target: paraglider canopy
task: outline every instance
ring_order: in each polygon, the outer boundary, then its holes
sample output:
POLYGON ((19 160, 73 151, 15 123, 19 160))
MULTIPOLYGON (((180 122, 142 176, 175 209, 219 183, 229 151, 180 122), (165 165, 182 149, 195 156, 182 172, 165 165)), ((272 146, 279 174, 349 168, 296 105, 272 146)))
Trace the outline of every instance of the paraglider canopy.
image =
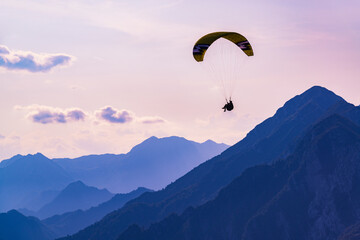
POLYGON ((232 42, 236 45, 248 56, 253 56, 254 54, 251 46, 249 42, 245 37, 238 33, 234 32, 214 32, 201 37, 195 44, 193 50, 193 55, 196 61, 200 62, 203 61, 206 50, 209 48, 211 44, 220 38, 224 38, 232 42))

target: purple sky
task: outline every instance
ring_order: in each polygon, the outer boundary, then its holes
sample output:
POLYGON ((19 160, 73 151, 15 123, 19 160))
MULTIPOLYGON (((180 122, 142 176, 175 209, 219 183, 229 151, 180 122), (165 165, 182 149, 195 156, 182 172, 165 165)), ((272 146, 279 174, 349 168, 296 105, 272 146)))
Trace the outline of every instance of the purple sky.
POLYGON ((315 85, 321 85, 335 92, 356 105, 360 104, 360 44, 360 20, 358 13, 360 2, 355 0, 341 1, 321 0, 229 1, 141 0, 137 1, 75 0, 2 0, 0 4, 0 107, 0 160, 14 155, 41 152, 50 157, 72 157, 95 153, 126 153, 132 146, 153 135, 160 137, 176 135, 200 142, 210 139, 232 145, 242 139, 254 126, 273 114, 288 99, 315 85), (233 94, 235 108, 233 112, 224 114, 221 110, 224 100, 220 87, 191 56, 194 42, 203 35, 215 31, 236 31, 246 36, 254 48, 255 56, 247 61, 233 94))

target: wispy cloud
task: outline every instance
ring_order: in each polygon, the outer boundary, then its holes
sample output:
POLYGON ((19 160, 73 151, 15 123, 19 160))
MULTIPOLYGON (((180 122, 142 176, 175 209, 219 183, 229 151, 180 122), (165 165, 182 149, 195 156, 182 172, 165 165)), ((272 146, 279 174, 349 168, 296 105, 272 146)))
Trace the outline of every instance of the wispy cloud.
POLYGON ((3 45, 0 45, 0 66, 8 70, 25 70, 31 72, 46 72, 57 66, 61 66, 70 64, 74 57, 66 54, 60 54, 34 53, 29 51, 11 50, 7 47, 3 45))
POLYGON ((6 137, 0 134, 0 139, 4 139, 6 137))
POLYGON ((36 123, 46 124, 55 123, 65 123, 75 121, 79 121, 84 120, 86 116, 85 112, 79 109, 62 109, 45 106, 37 105, 31 105, 26 107, 18 106, 14 107, 17 109, 24 109, 29 111, 27 118, 36 123))
POLYGON ((141 123, 148 124, 164 123, 165 123, 165 120, 163 118, 159 117, 144 117, 139 119, 141 123))
POLYGON ((98 111, 97 116, 101 119, 107 121, 111 123, 124 123, 131 122, 134 118, 133 114, 129 111, 125 110, 118 110, 110 106, 108 106, 98 111))

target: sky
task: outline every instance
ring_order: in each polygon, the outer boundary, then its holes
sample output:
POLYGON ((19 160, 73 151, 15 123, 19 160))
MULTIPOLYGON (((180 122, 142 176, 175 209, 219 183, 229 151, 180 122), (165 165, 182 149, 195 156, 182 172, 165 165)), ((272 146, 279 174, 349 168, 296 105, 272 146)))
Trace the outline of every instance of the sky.
POLYGON ((151 136, 164 137, 177 135, 200 143, 209 139, 231 145, 244 138, 251 129, 270 116, 289 99, 315 85, 326 87, 355 105, 360 105, 360 66, 360 18, 358 14, 360 2, 356 0, 302 0, 257 0, 192 1, 184 0, 140 0, 134 1, 104 0, 1 0, 0 8, 0 161, 14 155, 40 152, 49 157, 75 157, 91 154, 114 153, 126 153, 135 145, 151 136), (246 60, 232 96, 235 108, 232 112, 223 113, 221 109, 225 102, 219 82, 214 79, 205 67, 193 60, 192 49, 197 39, 206 34, 214 31, 232 31, 241 33, 249 40, 254 50, 254 56, 246 60))

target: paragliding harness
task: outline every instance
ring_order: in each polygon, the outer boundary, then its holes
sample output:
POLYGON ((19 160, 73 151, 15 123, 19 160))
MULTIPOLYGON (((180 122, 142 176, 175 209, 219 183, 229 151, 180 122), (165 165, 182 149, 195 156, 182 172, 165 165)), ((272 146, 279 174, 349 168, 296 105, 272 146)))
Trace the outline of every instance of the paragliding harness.
POLYGON ((234 107, 232 102, 231 99, 231 97, 229 103, 226 98, 226 103, 222 109, 224 109, 224 112, 233 110, 234 107))

